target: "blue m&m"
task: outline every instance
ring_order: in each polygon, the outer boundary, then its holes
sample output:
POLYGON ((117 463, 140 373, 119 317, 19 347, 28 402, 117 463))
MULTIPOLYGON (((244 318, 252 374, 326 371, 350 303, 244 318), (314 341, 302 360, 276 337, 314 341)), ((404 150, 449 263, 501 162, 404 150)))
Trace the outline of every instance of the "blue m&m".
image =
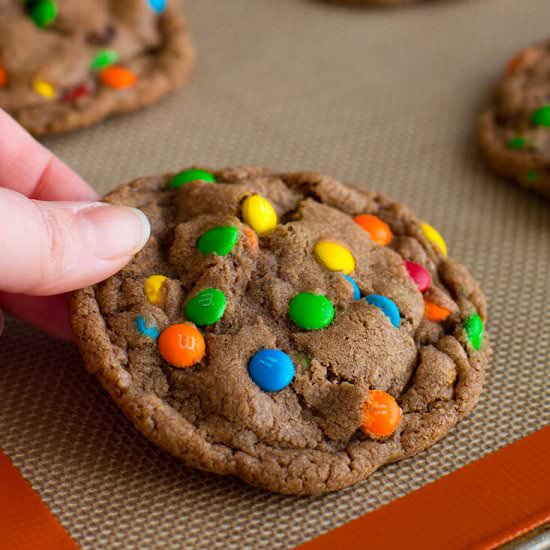
POLYGON ((389 319, 394 327, 399 327, 400 321, 400 313, 398 308, 394 302, 390 299, 384 296, 376 294, 372 294, 365 297, 365 299, 369 304, 380 308, 383 312, 389 319))
POLYGON ((348 275, 344 274, 341 275, 352 285, 354 295, 353 293, 354 300, 359 300, 361 296, 360 290, 356 282, 353 278, 348 275))
POLYGON ((135 321, 136 327, 139 332, 145 336, 153 339, 157 339, 160 333, 158 329, 153 325, 148 325, 144 317, 142 316, 138 316, 135 321))
POLYGON ((166 9, 167 5, 167 0, 147 0, 148 3, 151 9, 156 12, 159 13, 163 12, 166 9))
POLYGON ((257 352, 252 358, 249 363, 249 374, 252 379, 262 390, 273 392, 279 391, 289 385, 293 378, 295 372, 294 365, 291 359, 287 354, 280 350, 274 349, 265 349, 257 352))

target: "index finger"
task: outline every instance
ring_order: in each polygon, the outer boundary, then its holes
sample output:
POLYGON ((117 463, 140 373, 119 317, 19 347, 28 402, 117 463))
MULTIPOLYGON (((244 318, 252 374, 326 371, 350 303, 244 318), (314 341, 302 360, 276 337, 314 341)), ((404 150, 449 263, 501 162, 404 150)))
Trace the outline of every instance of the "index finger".
POLYGON ((0 187, 8 188, 34 199, 53 201, 78 200, 97 200, 98 195, 86 182, 46 148, 39 143, 11 117, 0 108, 0 187))

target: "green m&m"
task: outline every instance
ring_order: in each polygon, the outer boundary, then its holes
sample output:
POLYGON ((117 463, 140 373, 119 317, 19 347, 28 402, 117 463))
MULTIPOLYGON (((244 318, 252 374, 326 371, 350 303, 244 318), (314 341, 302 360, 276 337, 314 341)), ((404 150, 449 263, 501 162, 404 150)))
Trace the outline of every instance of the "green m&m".
POLYGON ((185 308, 185 314, 188 319, 199 326, 210 325, 215 323, 221 319, 224 314, 226 307, 226 298, 224 294, 221 290, 214 288, 209 288, 201 291, 188 302, 185 308))
POLYGON ((522 136, 514 136, 516 137, 510 138, 507 142, 507 146, 509 149, 516 150, 522 150, 526 148, 529 144, 526 138, 522 136))
POLYGON ((198 169, 192 169, 188 170, 182 171, 174 175, 170 183, 170 188, 177 189, 183 185, 193 181, 201 181, 211 183, 215 183, 216 180, 212 174, 206 171, 198 169))
POLYGON ((538 181, 539 175, 537 171, 535 170, 530 170, 525 176, 527 181, 533 183, 538 181))
POLYGON ((94 57, 91 62, 90 65, 91 70, 95 71, 99 71, 109 66, 118 62, 119 58, 118 52, 112 49, 106 49, 98 51, 94 57))
POLYGON ((304 329, 311 330, 322 329, 326 327, 333 321, 335 312, 334 307, 330 300, 322 295, 306 292, 301 292, 293 297, 289 303, 288 312, 291 319, 297 326, 304 329))
POLYGON ((53 0, 27 0, 26 5, 28 13, 38 27, 45 28, 54 23, 57 17, 58 9, 57 3, 53 0))
POLYGON ((234 226, 219 226, 211 229, 202 234, 197 243, 197 248, 205 255, 213 253, 222 256, 231 252, 238 240, 238 229, 234 226))
POLYGON ((539 126, 543 126, 550 127, 550 103, 536 110, 533 114, 531 119, 532 123, 539 126))
POLYGON ((476 313, 467 318, 464 324, 464 329, 467 335, 470 342, 475 350, 479 350, 482 344, 484 328, 482 318, 476 313))

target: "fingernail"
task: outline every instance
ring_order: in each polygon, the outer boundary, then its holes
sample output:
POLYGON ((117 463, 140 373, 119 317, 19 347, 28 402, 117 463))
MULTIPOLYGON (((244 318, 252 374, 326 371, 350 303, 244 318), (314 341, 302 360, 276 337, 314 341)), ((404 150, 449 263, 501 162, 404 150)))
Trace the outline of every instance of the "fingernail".
POLYGON ((137 253, 146 243, 150 234, 150 224, 145 214, 138 209, 128 207, 99 204, 78 211, 76 215, 85 244, 92 254, 101 259, 115 259, 137 253))

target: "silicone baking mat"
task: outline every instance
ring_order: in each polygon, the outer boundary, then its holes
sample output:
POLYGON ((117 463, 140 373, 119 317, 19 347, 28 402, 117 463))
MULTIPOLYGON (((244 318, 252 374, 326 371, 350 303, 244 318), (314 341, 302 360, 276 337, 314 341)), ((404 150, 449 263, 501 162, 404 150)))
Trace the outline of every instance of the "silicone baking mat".
POLYGON ((316 0, 188 0, 184 7, 194 31, 198 52, 198 65, 188 86, 156 106, 68 136, 48 139, 44 142, 102 192, 137 176, 176 170, 193 162, 216 166, 252 163, 283 170, 315 169, 347 181, 364 184, 402 201, 442 232, 452 255, 463 260, 483 286, 490 307, 489 330, 495 351, 483 396, 475 412, 441 442, 418 457, 385 467, 365 482, 347 490, 317 498, 283 497, 245 486, 241 482, 192 471, 146 442, 129 424, 85 370, 75 349, 11 320, 0 342, 0 445, 82 548, 290 548, 376 508, 549 423, 550 335, 550 202, 489 174, 479 160, 474 137, 477 116, 488 102, 490 88, 508 57, 522 47, 548 37, 549 0, 444 0, 391 9, 349 8, 316 0))

